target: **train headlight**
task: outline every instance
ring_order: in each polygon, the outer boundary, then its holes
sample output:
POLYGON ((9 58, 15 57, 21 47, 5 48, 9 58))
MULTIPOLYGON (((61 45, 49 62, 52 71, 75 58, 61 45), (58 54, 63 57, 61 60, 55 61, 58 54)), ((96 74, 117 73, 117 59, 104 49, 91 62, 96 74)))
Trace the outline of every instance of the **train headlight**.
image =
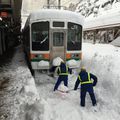
POLYGON ((72 59, 81 59, 81 53, 67 53, 66 55, 66 59, 69 59, 67 60, 72 59))

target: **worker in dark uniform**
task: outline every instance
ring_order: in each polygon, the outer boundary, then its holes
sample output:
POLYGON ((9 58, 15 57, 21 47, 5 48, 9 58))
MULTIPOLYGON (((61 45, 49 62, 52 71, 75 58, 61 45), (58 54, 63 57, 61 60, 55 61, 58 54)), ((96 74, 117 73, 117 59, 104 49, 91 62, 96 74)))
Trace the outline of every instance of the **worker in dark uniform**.
POLYGON ((94 106, 97 105, 96 102, 96 100, 94 92, 93 86, 96 86, 97 81, 97 77, 94 75, 85 71, 87 70, 83 67, 82 67, 77 79, 74 87, 74 90, 77 90, 79 84, 81 84, 81 90, 80 97, 81 101, 80 104, 83 108, 85 105, 85 101, 86 93, 88 92, 92 101, 92 105, 94 106))
POLYGON ((72 74, 71 73, 71 69, 67 66, 66 65, 64 62, 61 62, 60 66, 58 67, 57 72, 59 76, 57 81, 54 87, 54 91, 57 90, 61 82, 63 81, 65 86, 68 87, 68 73, 72 74))

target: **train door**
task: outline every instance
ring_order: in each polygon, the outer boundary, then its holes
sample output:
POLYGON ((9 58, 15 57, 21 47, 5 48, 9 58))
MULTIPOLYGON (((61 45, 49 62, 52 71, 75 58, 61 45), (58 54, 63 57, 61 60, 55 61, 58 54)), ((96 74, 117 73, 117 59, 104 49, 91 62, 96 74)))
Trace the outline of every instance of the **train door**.
POLYGON ((63 59, 64 61, 66 58, 65 53, 66 55, 66 48, 65 50, 66 46, 66 41, 65 37, 66 39, 66 34, 65 30, 52 30, 51 35, 51 47, 50 54, 51 58, 50 56, 51 60, 52 60, 57 57, 59 57, 63 59))

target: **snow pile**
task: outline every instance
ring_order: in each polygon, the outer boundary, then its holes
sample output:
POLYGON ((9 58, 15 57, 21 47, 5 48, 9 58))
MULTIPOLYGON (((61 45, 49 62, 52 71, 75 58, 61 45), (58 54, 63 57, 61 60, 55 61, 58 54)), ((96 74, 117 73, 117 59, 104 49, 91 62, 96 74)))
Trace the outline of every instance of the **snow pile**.
POLYGON ((68 87, 67 87, 62 84, 61 84, 58 89, 59 90, 64 92, 68 91, 68 87))
POLYGON ((38 64, 39 67, 45 66, 49 66, 49 62, 47 61, 41 60, 38 64))
MULTIPOLYGON (((68 61, 67 60, 67 65, 71 68, 75 68, 80 67, 80 61, 77 61, 73 59, 72 59, 68 61)), ((53 66, 59 66, 61 62, 65 62, 59 57, 57 57, 53 59, 53 66)))
POLYGON ((59 58, 61 57, 57 57, 53 59, 53 64, 52 62, 53 66, 60 66, 61 62, 64 62, 63 59, 59 58))
MULTIPOLYGON (((98 83, 96 87, 94 88, 98 104, 96 107, 92 107, 92 104, 90 99, 88 95, 87 94, 86 101, 86 106, 85 108, 81 108, 79 104, 80 104, 80 98, 79 100, 80 95, 79 90, 75 91, 73 91, 74 85, 77 78, 76 74, 69 75, 69 81, 68 88, 70 92, 66 94, 63 94, 59 92, 53 92, 53 90, 56 80, 52 79, 54 78, 49 78, 46 76, 39 78, 40 82, 37 86, 39 93, 42 97, 44 100, 44 111, 43 115, 44 120, 50 119, 57 120, 73 120, 77 119, 84 120, 91 120, 95 119, 100 120, 115 120, 120 117, 119 113, 120 111, 120 90, 118 89, 120 84, 120 77, 119 73, 120 65, 119 67, 120 61, 119 62, 120 56, 119 54, 120 50, 120 49, 115 47, 111 45, 93 44, 84 43, 83 46, 83 59, 82 63, 86 68, 88 71, 93 73, 94 74, 98 77, 98 83), (90 115, 86 117, 86 113, 90 115)), ((59 88, 59 89, 63 89, 65 88, 60 87, 64 85, 61 83, 62 84, 59 88)))
POLYGON ((29 79, 29 82, 26 85, 23 86, 23 88, 21 89, 21 92, 22 94, 26 94, 27 96, 30 96, 30 97, 36 96, 33 99, 39 98, 39 96, 36 87, 35 87, 35 84, 33 79, 29 79), (30 83, 30 82, 32 82, 30 83), (31 84, 32 83, 32 84, 31 84))
MULTIPOLYGON (((79 89, 76 91, 73 90, 77 76, 77 74, 73 74, 68 76, 68 88, 66 89, 63 85, 63 81, 59 87, 60 90, 64 90, 69 90, 69 93, 64 93, 64 94, 59 91, 53 92, 53 89, 56 82, 56 79, 45 74, 40 74, 40 77, 34 80, 30 73, 30 72, 25 63, 24 59, 24 55, 22 51, 19 47, 13 59, 13 60, 9 66, 9 71, 4 73, 7 77, 13 78, 13 82, 10 89, 15 89, 16 91, 14 94, 14 105, 10 107, 11 112, 11 116, 10 120, 51 120, 88 120, 115 120, 119 118, 120 116, 120 88, 119 90, 120 82, 120 76, 119 72, 120 66, 120 49, 119 47, 115 47, 111 45, 101 44, 92 44, 84 43, 82 49, 83 47, 83 59, 82 64, 86 67, 87 71, 92 73, 96 75, 98 78, 98 83, 96 87, 94 88, 95 90, 96 98, 98 103, 96 107, 92 107, 92 104, 89 96, 87 94, 86 99, 86 104, 85 108, 80 107, 80 93, 79 89), (86 113, 90 115, 88 117, 86 113)), ((9 100, 9 102, 11 98, 13 101, 13 95, 12 98, 10 96, 9 100)))
POLYGON ((69 60, 67 61, 67 65, 71 68, 76 68, 80 67, 80 65, 81 61, 77 61, 74 59, 69 60))
MULTIPOLYGON (((12 83, 9 89, 15 89, 14 97, 13 95, 9 100, 10 101, 14 102, 14 104, 13 106, 9 106, 11 112, 11 116, 10 116, 9 120, 27 120, 25 119, 24 119, 26 114, 27 114, 26 106, 30 106, 36 104, 37 102, 40 98, 33 78, 24 59, 24 55, 23 51, 22 46, 18 46, 16 49, 16 51, 12 61, 9 65, 8 70, 8 72, 4 72, 5 76, 7 76, 11 78, 11 83, 12 83)), ((34 107, 33 108, 34 110, 34 107)))
POLYGON ((84 63, 88 70, 93 72, 94 73, 98 76, 98 80, 99 82, 97 88, 96 88, 98 100, 100 103, 101 104, 106 106, 106 104, 110 106, 107 107, 111 107, 116 110, 119 109, 114 106, 118 105, 119 107, 120 103, 120 96, 119 94, 120 90, 118 89, 120 84, 120 76, 119 72, 120 66, 119 67, 120 61, 119 62, 120 57, 120 53, 119 55, 120 49, 115 47, 111 45, 104 45, 98 44, 94 45, 88 44, 83 44, 86 46, 84 50, 83 48, 84 54, 84 63), (89 55, 87 51, 89 51, 91 52, 89 55))

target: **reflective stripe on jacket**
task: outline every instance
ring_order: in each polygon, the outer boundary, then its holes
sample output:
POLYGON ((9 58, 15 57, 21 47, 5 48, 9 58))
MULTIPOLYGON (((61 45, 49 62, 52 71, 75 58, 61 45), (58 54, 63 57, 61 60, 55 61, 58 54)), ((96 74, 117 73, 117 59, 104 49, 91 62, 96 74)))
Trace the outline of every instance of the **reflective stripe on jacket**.
POLYGON ((58 69, 59 69, 59 75, 68 75, 68 67, 66 65, 66 72, 62 73, 61 70, 60 66, 58 69))
POLYGON ((87 81, 82 81, 81 77, 80 76, 79 74, 78 78, 80 81, 81 86, 82 84, 86 84, 93 83, 93 82, 90 78, 90 73, 88 73, 88 77, 87 81))

